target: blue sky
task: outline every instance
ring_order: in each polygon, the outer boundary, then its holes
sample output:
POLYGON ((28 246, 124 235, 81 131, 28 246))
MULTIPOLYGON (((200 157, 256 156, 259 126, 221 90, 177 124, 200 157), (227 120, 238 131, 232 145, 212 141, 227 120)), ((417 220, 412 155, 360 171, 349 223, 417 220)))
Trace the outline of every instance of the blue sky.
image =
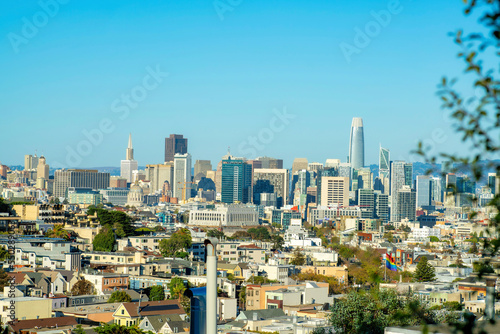
MULTIPOLYGON (((442 75, 458 76, 464 67, 456 57, 457 49, 447 34, 460 28, 474 28, 476 20, 464 17, 461 2, 454 0, 390 1, 346 0, 300 1, 270 0, 172 1, 76 1, 62 0, 44 10, 37 1, 3 2, 0 6, 0 52, 1 56, 0 107, 2 114, 0 161, 4 164, 22 164, 24 154, 44 154, 49 164, 70 167, 117 166, 124 157, 129 131, 133 136, 135 156, 140 165, 163 162, 165 137, 172 133, 184 134, 189 140, 189 151, 194 159, 211 159, 214 167, 230 146, 232 154, 253 157, 264 155, 282 158, 288 168, 295 157, 305 157, 312 161, 324 162, 328 158, 347 159, 351 117, 363 117, 365 129, 365 162, 377 163, 379 143, 390 149, 393 159, 408 159, 418 140, 424 139, 438 150, 455 151, 460 149, 459 141, 446 120, 435 92, 442 75), (348 44, 354 47, 357 28, 364 32, 371 27, 369 45, 363 45, 347 60, 339 46, 348 44), (390 19, 377 27, 372 12, 386 11, 396 7, 390 19), (124 118, 122 97, 134 93, 136 98, 124 118), (157 81, 147 75, 157 70, 167 73, 157 81), (290 116, 285 122, 273 119, 285 110, 290 116), (93 143, 87 141, 84 131, 96 134, 93 143), (251 136, 257 138, 257 144, 252 144, 251 136), (144 89, 144 79, 150 85, 144 89)), ((55 0, 41 0, 53 4, 55 0)))

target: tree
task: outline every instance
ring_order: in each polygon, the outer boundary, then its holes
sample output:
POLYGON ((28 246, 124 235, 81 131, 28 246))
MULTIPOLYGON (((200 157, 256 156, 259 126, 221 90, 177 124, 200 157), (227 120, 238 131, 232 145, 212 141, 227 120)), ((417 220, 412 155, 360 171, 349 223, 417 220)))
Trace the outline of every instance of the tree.
POLYGON ((146 332, 136 326, 132 326, 128 327, 122 325, 116 324, 105 324, 101 326, 93 328, 94 331, 99 334, 147 334, 146 332))
POLYGON ((110 252, 113 251, 116 240, 115 237, 113 230, 109 227, 105 227, 94 237, 93 244, 93 250, 96 251, 110 252))
POLYGON ((114 291, 111 295, 109 299, 108 298, 108 303, 129 302, 133 301, 132 300, 130 296, 124 291, 114 291))
POLYGON ((268 229, 262 226, 261 227, 255 228, 251 228, 247 231, 253 240, 265 241, 269 241, 271 238, 270 234, 268 229))
POLYGON ((250 234, 246 231, 237 231, 229 238, 233 240, 242 239, 247 239, 251 238, 250 234))
POLYGON ((243 310, 247 309, 246 308, 246 288, 245 286, 241 286, 241 288, 239 294, 238 293, 240 309, 243 310))
POLYGON ((415 280, 421 282, 425 282, 434 281, 435 279, 435 268, 428 263, 428 261, 427 257, 423 256, 418 263, 414 275, 415 280))
POLYGON ((430 242, 439 242, 440 240, 438 237, 434 236, 430 236, 429 238, 430 242))
POLYGON ((182 278, 178 277, 173 277, 175 278, 172 278, 168 287, 169 287, 170 293, 170 299, 179 299, 179 303, 180 302, 185 290, 186 290, 186 287, 182 278))
POLYGON ((279 281, 268 279, 267 277, 261 276, 256 276, 252 275, 247 281, 247 282, 260 285, 272 283, 276 283, 279 281))
POLYGON ((4 287, 9 285, 10 283, 10 278, 6 272, 5 272, 3 268, 0 268, 0 290, 2 290, 3 292, 4 287))
POLYGON ((283 249, 284 239, 278 234, 273 234, 271 237, 272 244, 272 248, 276 250, 281 250, 283 249))
POLYGON ((71 235, 70 231, 64 230, 64 224, 56 224, 51 228, 53 229, 49 229, 46 234, 46 237, 53 238, 61 238, 66 240, 70 240, 71 236, 71 235))
POLYGON ((2 247, 0 247, 0 261, 4 261, 7 260, 10 256, 10 254, 6 248, 2 247))
POLYGON ((293 253, 292 259, 290 262, 290 264, 298 266, 301 266, 305 264, 306 262, 306 258, 303 252, 299 248, 295 248, 294 252, 293 253))
POLYGON ((92 214, 97 211, 98 220, 102 226, 115 229, 116 235, 121 238, 135 234, 134 233, 134 229, 132 225, 132 220, 130 216, 123 212, 114 210, 112 211, 100 208, 92 208, 87 210, 87 214, 92 214))
POLYGON ((0 198, 0 213, 4 213, 13 214, 12 206, 8 203, 7 204, 1 196, 0 198))
POLYGON ((302 272, 298 274, 293 276, 293 279, 302 281, 306 281, 325 282, 329 284, 329 294, 340 294, 345 292, 345 289, 339 284, 338 280, 334 277, 317 274, 311 270, 307 270, 309 271, 302 272))
POLYGON ((208 237, 213 237, 219 239, 219 240, 224 238, 225 236, 224 232, 216 229, 212 229, 208 231, 207 234, 208 237))
POLYGON ((480 262, 478 261, 473 263, 473 271, 477 273, 488 274, 494 273, 494 269, 493 268, 489 263, 485 262, 480 262))
POLYGON ((74 330, 71 330, 71 334, 86 334, 86 333, 81 324, 79 324, 79 326, 78 324, 74 330))
POLYGON ((159 285, 156 285, 152 287, 151 288, 148 296, 150 301, 158 301, 165 300, 165 291, 163 286, 159 285))
POLYGON ((383 334, 385 328, 391 326, 411 326, 418 325, 423 320, 429 323, 436 323, 436 314, 427 307, 417 296, 413 295, 400 296, 393 290, 388 290, 376 291, 374 290, 370 292, 360 292, 352 291, 344 298, 337 300, 333 306, 328 319, 330 324, 334 329, 337 334, 365 333, 378 334, 383 334))
POLYGON ((162 256, 166 257, 170 257, 175 256, 176 253, 181 251, 186 250, 190 247, 192 243, 192 239, 189 230, 185 229, 180 229, 171 235, 169 239, 162 239, 159 244, 159 248, 162 256))
POLYGON ((387 240, 387 241, 392 243, 394 240, 394 238, 392 232, 386 232, 385 234, 384 232, 383 238, 387 240))
POLYGON ((92 283, 84 279, 82 279, 73 285, 73 286, 71 290, 72 295, 75 296, 84 295, 88 295, 92 293, 93 289, 93 287, 92 283))

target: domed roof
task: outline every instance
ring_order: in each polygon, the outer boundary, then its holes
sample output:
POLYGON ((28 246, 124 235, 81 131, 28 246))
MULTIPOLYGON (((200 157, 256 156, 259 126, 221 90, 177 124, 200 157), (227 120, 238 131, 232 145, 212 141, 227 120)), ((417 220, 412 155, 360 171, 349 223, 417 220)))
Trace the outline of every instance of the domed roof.
POLYGON ((132 185, 130 189, 130 193, 139 193, 143 194, 143 190, 142 187, 141 187, 136 183, 132 185))

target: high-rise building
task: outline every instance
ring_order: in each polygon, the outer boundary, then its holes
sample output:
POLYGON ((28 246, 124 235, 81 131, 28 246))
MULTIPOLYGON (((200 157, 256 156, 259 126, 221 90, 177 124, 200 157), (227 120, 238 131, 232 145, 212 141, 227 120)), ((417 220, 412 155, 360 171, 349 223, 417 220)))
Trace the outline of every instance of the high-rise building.
MULTIPOLYGON (((110 188, 127 188, 127 179, 117 176, 111 176, 110 179, 110 188)), ((106 196, 103 197, 106 198, 106 196)))
POLYGON ((261 162, 261 166, 258 168, 271 169, 283 169, 283 160, 270 157, 258 157, 256 160, 261 162))
POLYGON ((361 168, 357 170, 357 179, 358 181, 357 185, 357 189, 373 189, 373 172, 372 174, 370 168, 361 168))
POLYGON ((492 194, 497 195, 500 193, 500 175, 498 175, 495 173, 488 173, 488 187, 491 189, 492 193, 492 194))
MULTIPOLYGON (((170 186, 171 189, 173 187, 174 177, 174 163, 170 162, 162 164, 148 164, 145 171, 147 179, 150 181, 150 194, 163 190, 164 184, 166 181, 170 186)), ((165 194, 169 196, 172 196, 172 194, 165 194)), ((183 184, 179 187, 183 188, 183 184)))
POLYGON ((173 183, 173 197, 175 197, 179 200, 188 200, 191 196, 191 155, 188 153, 182 154, 178 153, 174 155, 173 172, 174 172, 173 183))
POLYGON ((382 220, 386 224, 389 220, 389 195, 376 190, 374 191, 375 211, 375 217, 382 220))
POLYGON ((224 160, 222 160, 221 171, 221 202, 226 203, 233 203, 237 202, 246 203, 250 202, 252 198, 252 166, 244 161, 242 158, 234 158, 229 156, 224 160))
POLYGON ((138 162, 134 160, 134 150, 133 150, 131 134, 129 134, 128 145, 126 151, 126 159, 121 161, 120 177, 127 179, 127 182, 131 183, 133 178, 132 179, 133 172, 134 170, 138 170, 138 162))
POLYGON ((359 218, 370 219, 375 218, 375 199, 374 190, 372 189, 358 189, 357 192, 357 198, 358 206, 360 206, 361 210, 361 217, 359 218))
POLYGON ((173 162, 175 154, 186 154, 188 151, 188 139, 183 137, 183 135, 171 134, 169 138, 165 138, 165 162, 173 162))
POLYGON ((404 185, 411 187, 412 179, 412 164, 401 161, 395 161, 391 163, 391 185, 390 189, 391 201, 391 221, 395 222, 399 221, 397 216, 398 210, 397 206, 398 204, 397 197, 398 199, 398 192, 404 185))
POLYGON ((308 162, 307 158, 295 158, 292 165, 292 175, 294 175, 300 170, 309 168, 308 167, 308 162))
POLYGON ((326 159, 324 167, 325 169, 328 168, 338 168, 341 163, 340 159, 326 159))
POLYGON ((289 169, 268 169, 261 168, 253 170, 253 188, 254 204, 261 204, 260 194, 271 193, 275 193, 278 208, 288 203, 289 169))
POLYGON ((49 166, 50 165, 46 164, 46 160, 44 156, 43 155, 39 158, 37 168, 37 178, 42 178, 46 180, 50 179, 49 178, 49 166))
POLYGON ((323 164, 318 162, 313 162, 308 164, 308 170, 314 172, 323 169, 323 164))
POLYGON ((59 198, 67 196, 67 190, 69 187, 84 188, 90 188, 93 190, 107 189, 110 184, 110 173, 102 173, 95 170, 91 170, 71 169, 67 170, 63 169, 64 170, 56 170, 54 174, 54 196, 59 198))
POLYGON ((333 204, 338 204, 344 207, 349 206, 349 177, 327 177, 323 176, 321 182, 321 206, 329 206, 333 204))
POLYGON ((364 142, 363 123, 362 118, 356 117, 352 121, 351 129, 350 133, 349 154, 349 162, 353 169, 358 169, 364 167, 364 142))
POLYGON ((381 176, 385 178, 389 178, 390 172, 390 152, 389 150, 382 147, 380 147, 379 156, 379 176, 381 176))
POLYGON ((212 170, 212 165, 210 160, 196 160, 194 167, 194 175, 195 179, 201 179, 201 177, 206 177, 206 172, 212 170))
MULTIPOLYGON (((410 221, 415 221, 416 217, 416 192, 407 185, 403 185, 403 187, 397 191, 396 203, 397 201, 396 210, 394 213, 394 216, 391 220, 394 222, 399 222, 404 219, 408 219, 410 221)), ((391 217, 393 216, 391 213, 391 217)))
POLYGON ((25 155, 24 164, 24 169, 27 170, 32 170, 37 168, 38 164, 38 159, 39 159, 36 154, 34 156, 30 155, 25 155))
POLYGON ((438 177, 432 177, 430 181, 431 189, 431 205, 436 205, 436 203, 442 203, 443 192, 442 189, 442 179, 438 177))
POLYGON ((432 203, 431 199, 432 195, 431 176, 425 175, 418 175, 416 178, 416 206, 420 208, 426 207, 431 205, 432 203))
POLYGON ((339 176, 348 177, 348 175, 339 175, 338 170, 337 168, 331 167, 332 168, 327 168, 318 171, 316 184, 317 186, 317 196, 316 203, 321 203, 321 197, 322 179, 324 176, 335 177, 339 176))

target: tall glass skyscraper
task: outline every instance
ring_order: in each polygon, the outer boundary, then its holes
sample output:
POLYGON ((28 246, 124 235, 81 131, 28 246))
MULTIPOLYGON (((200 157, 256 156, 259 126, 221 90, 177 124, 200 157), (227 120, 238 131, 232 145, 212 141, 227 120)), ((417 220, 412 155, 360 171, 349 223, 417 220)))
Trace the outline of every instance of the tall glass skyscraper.
POLYGON ((381 177, 388 178, 390 174, 390 152, 387 148, 380 147, 379 158, 379 177, 381 177))
POLYGON ((241 159, 232 159, 229 156, 226 160, 222 160, 221 189, 221 202, 226 203, 233 203, 237 202, 246 203, 250 202, 252 198, 252 166, 241 159))
POLYGON ((352 169, 358 169, 364 167, 364 144, 363 123, 362 118, 354 117, 352 121, 350 136, 349 153, 349 161, 352 169))

